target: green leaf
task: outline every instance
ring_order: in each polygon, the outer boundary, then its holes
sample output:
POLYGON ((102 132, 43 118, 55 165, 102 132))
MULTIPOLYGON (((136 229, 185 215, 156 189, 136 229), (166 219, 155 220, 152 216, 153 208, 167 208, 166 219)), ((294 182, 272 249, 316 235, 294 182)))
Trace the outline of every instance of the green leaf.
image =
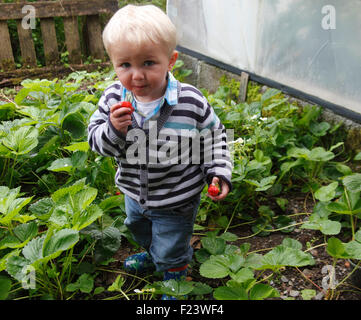
POLYGON ((256 283, 251 289, 249 294, 250 298, 250 300, 262 300, 267 298, 278 297, 279 297, 279 295, 278 291, 269 285, 260 283, 256 283))
POLYGON ((223 286, 216 288, 213 294, 215 299, 220 300, 248 300, 248 295, 246 289, 242 287, 230 287, 223 286))
POLYGON ((326 202, 331 200, 335 197, 336 193, 336 189, 338 186, 338 182, 335 181, 328 185, 320 188, 315 192, 315 198, 321 201, 326 202))
POLYGON ((8 297, 11 287, 11 279, 5 276, 0 275, 0 300, 6 300, 7 296, 8 297))
POLYGON ((355 233, 355 239, 356 241, 361 243, 361 229, 359 230, 355 233))
POLYGON ((42 220, 48 220, 54 208, 54 203, 51 198, 42 198, 29 206, 29 211, 33 214, 39 219, 42 220))
POLYGON ((22 198, 17 198, 20 191, 20 187, 12 189, 6 187, 0 189, 1 194, 0 195, 0 212, 4 215, 2 218, 0 214, 0 224, 8 225, 20 212, 32 199, 32 197, 22 198))
POLYGON ((315 213, 310 216, 309 221, 305 222, 301 227, 301 229, 305 229, 318 230, 322 232, 323 234, 328 235, 334 235, 339 234, 339 233, 341 229, 341 223, 337 221, 330 220, 326 217, 329 215, 324 216, 320 216, 316 213, 315 213))
POLYGON ((232 242, 237 240, 238 238, 238 236, 230 232, 224 232, 226 233, 221 233, 223 234, 219 237, 225 240, 226 241, 232 242))
POLYGON ((210 254, 215 255, 222 254, 224 251, 226 246, 226 242, 225 240, 221 238, 209 237, 205 237, 201 239, 201 241, 203 248, 207 250, 210 254))
POLYGON ((195 256, 197 260, 199 263, 203 263, 207 261, 209 259, 210 255, 208 251, 206 249, 202 248, 196 251, 195 252, 195 256))
POLYGON ((86 121, 82 115, 78 112, 74 113, 72 113, 67 115, 63 120, 62 123, 62 127, 63 129, 68 131, 72 137, 75 140, 83 138, 85 135, 87 126, 86 125, 86 121))
POLYGON ((88 158, 88 154, 85 152, 81 151, 77 151, 73 153, 71 157, 71 160, 73 167, 82 170, 86 166, 86 162, 88 158))
POLYGON ((183 296, 188 294, 193 290, 193 286, 191 282, 185 281, 177 281, 173 279, 165 281, 162 281, 160 287, 161 292, 167 295, 172 296, 183 296))
POLYGON ((75 292, 73 291, 79 290, 84 293, 89 293, 93 290, 94 284, 94 280, 92 276, 90 274, 84 273, 79 277, 75 283, 68 284, 66 287, 66 291, 71 292, 75 292))
POLYGON ((49 167, 47 169, 51 171, 58 172, 71 172, 73 168, 73 166, 72 162, 70 158, 61 158, 53 161, 49 167))
POLYGON ((26 259, 22 257, 14 255, 15 256, 11 256, 7 259, 6 270, 12 277, 19 281, 22 281, 25 275, 23 271, 25 267, 29 265, 29 261, 26 259))
POLYGON ((13 231, 15 236, 21 241, 23 242, 36 236, 38 229, 37 223, 33 222, 28 222, 30 223, 22 224, 21 224, 16 227, 15 227, 13 231))
POLYGON ((343 183, 348 190, 352 192, 361 192, 361 174, 359 173, 355 173, 351 175, 349 175, 343 178, 343 183))
POLYGON ((288 233, 293 231, 295 227, 294 226, 290 226, 292 225, 294 221, 289 217, 284 215, 278 215, 273 221, 274 224, 277 229, 283 228, 284 229, 279 230, 284 233, 288 233), (286 228, 285 227, 289 226, 290 227, 286 228))
POLYGON ((355 155, 354 160, 354 161, 358 161, 361 160, 361 152, 359 152, 359 153, 355 155))
POLYGON ((352 169, 348 166, 341 163, 336 163, 336 165, 335 166, 337 170, 341 173, 346 176, 347 175, 353 174, 352 173, 352 169))
POLYGON ((80 230, 86 227, 92 223, 97 219, 103 215, 103 211, 100 209, 98 205, 91 205, 91 206, 82 211, 74 217, 73 222, 73 228, 77 230, 80 230))
POLYGON ((280 93, 281 91, 277 89, 272 88, 268 88, 265 93, 262 94, 261 98, 262 104, 269 100, 273 97, 280 93))
POLYGON ((67 250, 74 246, 79 240, 79 232, 75 230, 71 229, 62 229, 54 234, 46 243, 45 241, 42 251, 43 257, 55 258, 63 251, 67 250))
POLYGON ((191 292, 188 294, 195 295, 204 295, 209 294, 214 290, 209 285, 199 282, 193 282, 193 288, 191 292))
POLYGON ((301 291, 301 295, 303 300, 311 300, 315 295, 316 297, 316 290, 312 289, 305 289, 301 291))
POLYGON ((327 244, 327 248, 326 249, 328 254, 335 258, 342 258, 340 259, 350 258, 350 257, 346 251, 346 249, 344 245, 338 238, 332 237, 328 240, 327 244))
POLYGON ((20 155, 28 153, 36 147, 38 143, 38 131, 36 128, 29 126, 24 126, 13 131, 5 137, 3 138, 2 142, 7 148, 11 150, 11 152, 17 155, 20 155))
POLYGON ((95 261, 99 263, 108 259, 114 255, 120 247, 121 243, 121 233, 117 228, 110 226, 103 230, 98 234, 99 238, 95 246, 95 250, 94 255, 95 261))
POLYGON ((301 250, 289 247, 283 245, 279 245, 263 256, 262 266, 257 269, 265 269, 278 270, 282 267, 286 266, 299 267, 308 265, 312 265, 315 263, 313 257, 309 253, 305 253, 301 250))
POLYGON ((18 238, 14 236, 9 234, 0 240, 0 250, 7 248, 18 248, 23 246, 21 242, 18 238))
POLYGON ((327 210, 341 214, 351 214, 352 212, 348 207, 346 204, 338 202, 332 202, 328 204, 326 208, 327 208, 327 210))
POLYGON ((124 283, 125 283, 125 279, 120 275, 119 274, 111 286, 109 286, 107 290, 113 292, 111 291, 116 291, 121 292, 121 289, 124 283))
POLYGON ((77 181, 71 186, 63 188, 62 188, 54 192, 51 196, 52 200, 56 203, 59 202, 65 198, 69 195, 73 196, 74 195, 79 191, 83 189, 84 189, 85 185, 86 178, 84 178, 77 181))
POLYGON ((63 227, 70 227, 70 219, 68 214, 67 213, 67 208, 63 206, 57 206, 53 211, 51 215, 48 219, 48 222, 50 222, 55 225, 58 229, 61 229, 63 227))
POLYGON ((240 283, 247 281, 254 278, 254 274, 252 270, 249 268, 243 268, 239 270, 235 273, 232 273, 230 274, 232 279, 240 283))
POLYGON ((97 195, 98 191, 96 188, 88 187, 84 189, 79 191, 75 194, 73 198, 75 211, 80 211, 84 210, 93 202, 97 195))
POLYGON ((43 257, 42 253, 42 249, 45 237, 45 235, 41 237, 38 237, 32 240, 23 248, 22 253, 26 259, 30 262, 30 264, 42 259, 43 257))
POLYGON ((314 122, 310 124, 310 129, 311 133, 318 137, 326 135, 327 131, 330 129, 331 125, 327 122, 323 122, 317 123, 314 122))
POLYGON ((361 260, 361 243, 355 240, 349 242, 344 244, 344 247, 347 254, 351 259, 354 259, 361 260))
POLYGON ((295 249, 296 250, 301 250, 302 248, 302 243, 295 239, 289 238, 285 238, 284 240, 283 238, 282 244, 283 246, 295 249))
POLYGON ((309 154, 308 156, 309 160, 314 161, 321 161, 325 162, 330 160, 334 158, 336 156, 331 151, 327 151, 322 147, 317 147, 313 149, 312 149, 309 154))
POLYGON ((64 149, 75 152, 76 151, 80 151, 87 152, 89 149, 89 144, 86 140, 85 142, 81 142, 73 143, 71 145, 64 147, 64 149))
POLYGON ((305 148, 292 147, 287 151, 287 155, 288 157, 303 158, 309 158, 310 150, 309 150, 305 148))
POLYGON ((200 267, 199 271, 202 276, 208 278, 222 278, 226 277, 229 273, 228 263, 228 259, 224 256, 211 256, 210 259, 203 263, 200 267))
POLYGON ((20 250, 19 249, 15 249, 4 255, 0 258, 0 271, 6 270, 7 266, 8 259, 12 257, 13 256, 18 256, 20 252, 20 250))
POLYGON ((116 195, 117 196, 112 196, 107 198, 103 200, 99 203, 99 207, 105 212, 113 208, 115 208, 120 207, 124 200, 120 196, 116 195))

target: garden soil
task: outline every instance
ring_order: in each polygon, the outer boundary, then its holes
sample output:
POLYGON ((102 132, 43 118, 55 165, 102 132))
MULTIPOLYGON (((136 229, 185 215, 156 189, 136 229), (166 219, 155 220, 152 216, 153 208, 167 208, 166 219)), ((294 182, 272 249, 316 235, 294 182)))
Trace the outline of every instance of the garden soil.
MULTIPOLYGON (((319 231, 296 228, 291 232, 287 233, 278 232, 274 232, 266 236, 252 236, 253 233, 250 225, 244 225, 240 227, 229 230, 240 238, 248 238, 231 243, 237 245, 247 242, 251 244, 250 252, 256 251, 261 254, 265 254, 276 246, 281 244, 286 237, 292 238, 301 242, 303 246, 302 250, 309 252, 313 257, 315 261, 315 265, 298 268, 288 267, 282 270, 278 276, 272 278, 270 284, 279 291, 280 297, 271 299, 284 300, 304 300, 302 293, 303 290, 310 289, 315 291, 315 295, 312 296, 312 300, 361 300, 361 290, 353 285, 349 276, 337 289, 331 297, 331 290, 326 290, 322 287, 329 283, 329 274, 328 269, 332 266, 333 262, 332 258, 326 251, 325 240, 323 235, 319 231)), ((306 212, 312 212, 312 201, 306 201, 303 195, 298 197, 294 196, 289 201, 285 214, 294 214, 306 212)), ((208 279, 199 275, 199 264, 189 270, 188 280, 199 281, 207 284, 214 288, 225 284, 225 279, 208 279)), ((335 268, 335 278, 338 283, 348 276, 353 268, 347 260, 339 259, 335 268)), ((125 258, 134 252, 134 246, 124 240, 123 244, 114 257, 117 261, 113 267, 118 268, 122 268, 122 264, 125 258)), ((191 243, 194 249, 197 250, 201 248, 200 236, 193 236, 191 243)), ((112 284, 117 275, 109 273, 104 280, 108 286, 112 284)), ((305 219, 305 215, 296 216, 295 223, 301 222, 305 219)), ((147 278, 151 281, 160 281, 161 278, 157 279, 147 278)), ((266 277, 270 274, 265 272, 262 277, 266 277)), ((344 239, 338 235, 342 240, 347 241, 347 237, 344 239)), ((214 299, 210 295, 207 299, 214 299)))

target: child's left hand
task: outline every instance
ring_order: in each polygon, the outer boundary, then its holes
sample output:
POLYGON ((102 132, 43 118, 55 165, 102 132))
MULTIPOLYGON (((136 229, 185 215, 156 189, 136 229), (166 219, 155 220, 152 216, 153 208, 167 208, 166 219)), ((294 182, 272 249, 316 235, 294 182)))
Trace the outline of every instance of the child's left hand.
POLYGON ((212 184, 220 184, 220 193, 216 196, 212 196, 208 193, 205 195, 207 196, 214 201, 219 201, 224 199, 228 194, 230 190, 228 184, 222 180, 221 180, 217 177, 213 177, 211 185, 212 184))

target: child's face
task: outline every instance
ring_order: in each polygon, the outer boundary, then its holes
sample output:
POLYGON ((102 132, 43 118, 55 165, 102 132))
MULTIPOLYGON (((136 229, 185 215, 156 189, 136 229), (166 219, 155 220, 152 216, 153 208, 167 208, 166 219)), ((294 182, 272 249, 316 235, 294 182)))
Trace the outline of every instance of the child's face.
POLYGON ((149 102, 157 99, 164 95, 167 84, 166 76, 168 71, 170 71, 174 65, 178 56, 177 52, 173 52, 170 58, 165 47, 155 45, 151 43, 139 46, 129 43, 124 43, 120 47, 113 46, 110 51, 110 55, 114 68, 119 80, 126 89, 132 92, 139 101, 144 102, 149 102))

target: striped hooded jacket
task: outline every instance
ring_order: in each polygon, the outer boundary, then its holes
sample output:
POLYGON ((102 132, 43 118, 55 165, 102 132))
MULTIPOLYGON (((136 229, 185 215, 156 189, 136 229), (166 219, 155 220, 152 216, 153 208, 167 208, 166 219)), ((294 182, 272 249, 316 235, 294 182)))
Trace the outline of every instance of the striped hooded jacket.
POLYGON ((167 89, 159 112, 141 127, 132 113, 132 124, 128 129, 127 137, 115 130, 109 119, 110 107, 118 102, 126 100, 136 103, 118 80, 104 90, 98 104, 98 108, 91 117, 88 129, 88 141, 92 150, 104 156, 113 156, 118 164, 115 182, 120 191, 137 201, 145 209, 154 209, 175 208, 183 205, 197 195, 201 193, 206 183, 210 183, 214 176, 221 178, 231 187, 231 181, 232 165, 227 144, 226 130, 201 92, 193 86, 178 82, 169 72, 167 89))

